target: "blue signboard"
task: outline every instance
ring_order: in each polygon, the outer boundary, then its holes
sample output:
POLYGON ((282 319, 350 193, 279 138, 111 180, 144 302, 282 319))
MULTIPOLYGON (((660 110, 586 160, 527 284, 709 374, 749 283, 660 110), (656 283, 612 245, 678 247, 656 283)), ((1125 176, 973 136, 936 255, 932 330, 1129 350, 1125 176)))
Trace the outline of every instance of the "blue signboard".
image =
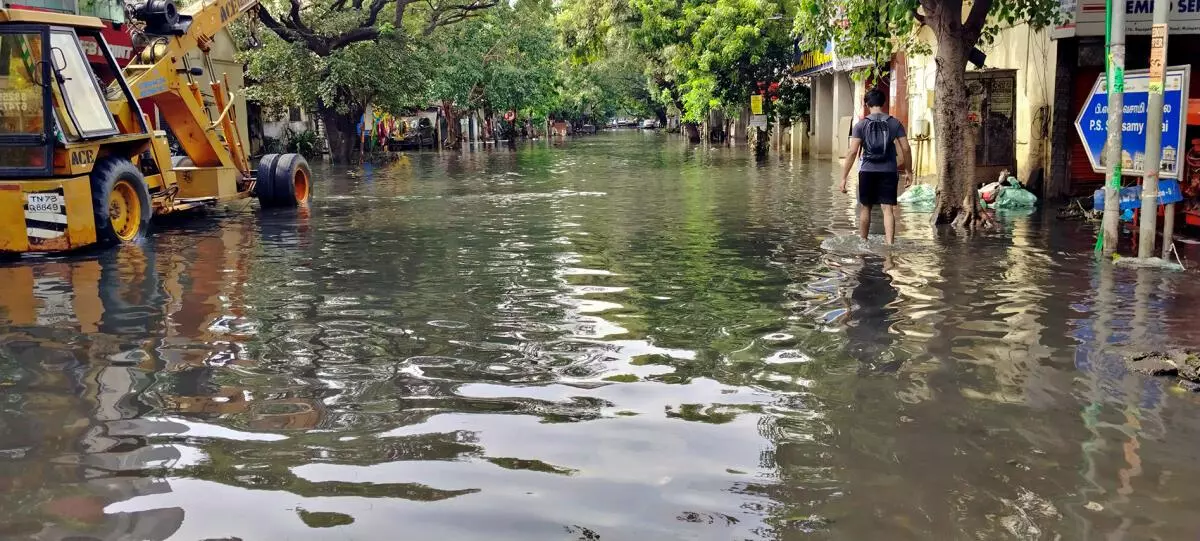
POLYGON ((827 42, 825 48, 819 51, 815 50, 806 51, 798 55, 794 67, 794 75, 799 76, 810 75, 828 70, 833 68, 834 61, 833 46, 832 42, 827 42))
MULTIPOLYGON (((1185 124, 1190 72, 1190 66, 1169 67, 1165 74, 1162 134, 1162 159, 1160 165, 1160 177, 1177 178, 1182 165, 1185 124)), ((1126 71, 1122 131, 1122 171, 1124 175, 1141 176, 1144 172, 1147 126, 1149 70, 1126 71)), ((1075 123, 1094 171, 1101 173, 1106 171, 1107 103, 1106 81, 1103 73, 1098 79, 1075 123)))
MULTIPOLYGON (((1183 198, 1178 180, 1162 179, 1159 183, 1158 204, 1163 205, 1181 202, 1183 198)), ((1119 191, 1119 209, 1122 211, 1130 209, 1140 209, 1141 203, 1142 188, 1140 185, 1123 188, 1119 191)), ((1094 210, 1099 211, 1104 210, 1104 189, 1099 189, 1094 194, 1094 210)))

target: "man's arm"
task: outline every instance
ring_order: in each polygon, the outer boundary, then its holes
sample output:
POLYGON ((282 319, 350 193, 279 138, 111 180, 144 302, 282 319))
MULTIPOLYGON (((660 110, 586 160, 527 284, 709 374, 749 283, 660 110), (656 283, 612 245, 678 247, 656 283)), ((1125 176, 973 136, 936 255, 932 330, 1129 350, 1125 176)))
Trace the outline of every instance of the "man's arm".
POLYGON ((848 177, 858 156, 861 149, 862 139, 853 136, 850 140, 850 145, 843 163, 843 168, 841 180, 840 189, 843 193, 847 192, 848 177))
POLYGON ((905 179, 905 186, 911 185, 913 172, 912 167, 913 161, 911 151, 911 147, 906 137, 903 136, 896 139, 896 144, 899 151, 897 154, 898 158, 898 170, 905 179))

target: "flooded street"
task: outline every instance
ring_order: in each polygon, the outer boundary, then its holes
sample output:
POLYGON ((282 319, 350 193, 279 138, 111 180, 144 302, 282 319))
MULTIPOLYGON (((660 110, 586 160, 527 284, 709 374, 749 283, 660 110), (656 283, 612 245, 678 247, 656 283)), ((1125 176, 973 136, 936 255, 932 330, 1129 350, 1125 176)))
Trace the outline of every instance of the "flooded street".
POLYGON ((696 149, 667 136, 629 132, 464 155, 411 154, 395 163, 352 170, 319 168, 311 210, 260 215, 254 205, 164 226, 142 246, 0 265, 0 538, 48 540, 355 539, 603 540, 738 539, 1195 539, 1200 397, 1177 390, 1173 382, 1128 373, 1118 356, 1123 348, 1200 344, 1200 288, 1194 275, 1095 264, 1091 226, 1040 215, 1003 217, 999 230, 978 237, 934 236, 923 213, 901 215, 903 245, 889 255, 833 253, 821 243, 854 230, 853 199, 836 191, 832 162, 755 161, 744 149, 696 149))

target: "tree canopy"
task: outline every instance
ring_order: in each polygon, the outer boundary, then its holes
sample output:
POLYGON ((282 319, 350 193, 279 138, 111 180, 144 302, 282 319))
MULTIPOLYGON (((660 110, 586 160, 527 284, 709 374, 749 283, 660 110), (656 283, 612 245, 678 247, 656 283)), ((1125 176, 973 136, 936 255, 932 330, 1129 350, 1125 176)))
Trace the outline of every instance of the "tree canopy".
POLYGON ((430 83, 430 97, 438 101, 454 103, 455 107, 465 110, 503 111, 512 110, 544 115, 555 90, 556 71, 559 52, 554 46, 553 12, 549 5, 532 0, 525 0, 512 4, 503 4, 474 19, 439 33, 428 44, 434 67, 430 83))
MULTIPOLYGON (((369 105, 395 113, 437 105, 449 118, 466 112, 501 113, 512 110, 526 118, 538 119, 549 116, 579 122, 600 122, 622 114, 665 117, 669 109, 678 112, 686 122, 699 123, 714 109, 740 110, 748 104, 749 96, 765 87, 802 90, 789 75, 795 51, 792 33, 796 3, 779 0, 550 0, 442 0, 423 2, 412 0, 275 0, 260 11, 261 24, 272 31, 260 37, 261 45, 244 53, 252 82, 249 96, 271 109, 300 105, 322 115, 335 156, 348 157, 356 123, 369 105)), ((796 116, 795 105, 805 100, 791 100, 792 110, 780 108, 771 115, 796 116)))
POLYGON ((794 29, 807 47, 816 48, 831 42, 839 55, 874 58, 876 71, 897 51, 928 53, 930 47, 914 38, 918 26, 928 26, 935 37, 936 88, 933 120, 939 185, 934 219, 936 223, 951 223, 969 227, 984 221, 975 192, 974 148, 976 133, 966 116, 968 100, 965 73, 970 51, 978 45, 991 43, 1002 28, 1022 23, 1041 28, 1061 20, 1062 15, 1059 0, 842 0, 835 2, 800 0, 794 29))

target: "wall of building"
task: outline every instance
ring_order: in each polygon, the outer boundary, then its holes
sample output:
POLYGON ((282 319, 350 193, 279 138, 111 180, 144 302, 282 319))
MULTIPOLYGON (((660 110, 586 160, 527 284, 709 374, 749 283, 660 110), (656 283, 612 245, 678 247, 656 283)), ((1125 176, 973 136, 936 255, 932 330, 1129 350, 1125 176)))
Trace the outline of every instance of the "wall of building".
MULTIPOLYGON (((1020 25, 1000 31, 995 43, 981 48, 987 55, 985 63, 987 68, 1016 69, 1015 126, 1017 174, 1024 181, 1030 180, 1034 172, 1043 167, 1048 175, 1057 49, 1050 39, 1048 31, 1035 31, 1027 25, 1020 25)), ((915 159, 920 165, 918 176, 936 176, 936 131, 933 127, 933 99, 935 88, 936 67, 933 56, 908 56, 906 77, 908 100, 909 131, 919 123, 927 124, 930 140, 920 146, 921 156, 915 159)), ((929 28, 921 30, 920 38, 936 49, 936 40, 929 28)))
POLYGON ((263 135, 270 138, 280 140, 284 139, 289 129, 295 133, 299 133, 310 130, 315 130, 315 125, 305 112, 301 111, 300 120, 296 121, 290 120, 290 115, 286 114, 280 117, 269 120, 264 119, 263 124, 263 135))

